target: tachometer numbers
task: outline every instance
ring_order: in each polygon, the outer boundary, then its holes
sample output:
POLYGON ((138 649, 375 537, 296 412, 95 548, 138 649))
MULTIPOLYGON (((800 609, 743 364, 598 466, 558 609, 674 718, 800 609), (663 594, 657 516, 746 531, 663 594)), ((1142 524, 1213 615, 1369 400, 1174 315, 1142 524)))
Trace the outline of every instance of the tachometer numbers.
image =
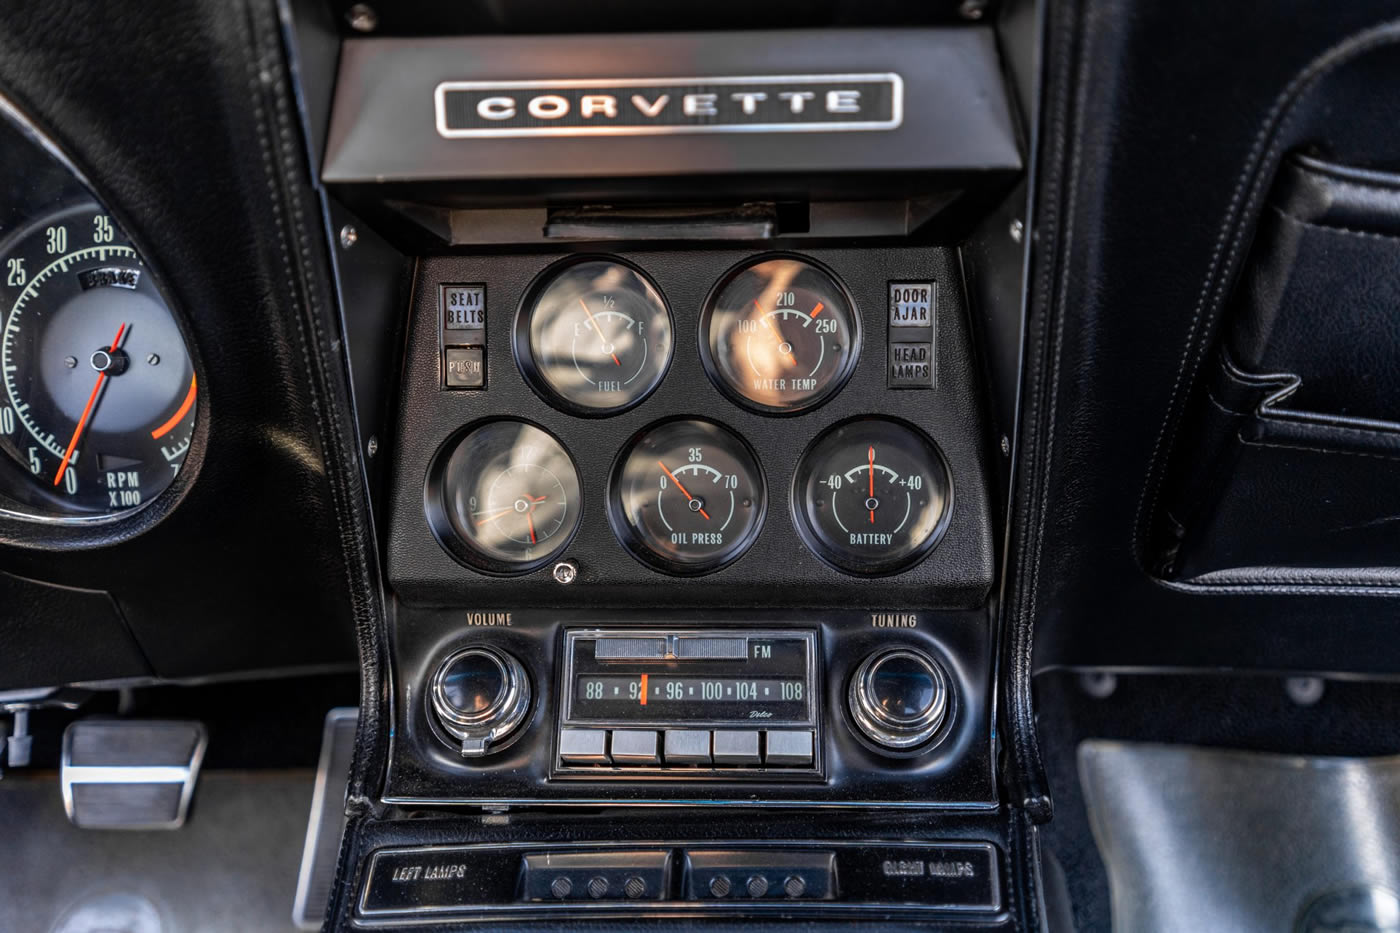
POLYGON ((675 574, 697 574, 715 571, 737 559, 754 542, 762 523, 766 502, 764 479, 754 454, 738 436, 706 420, 677 420, 651 427, 635 438, 613 472, 609 517, 620 540, 638 559, 655 568, 675 574))
POLYGON ((804 454, 794 478, 793 509, 798 532, 811 549, 836 568, 855 574, 880 575, 903 571, 922 560, 942 538, 951 510, 952 486, 944 458, 932 441, 911 426, 885 419, 867 418, 843 423, 820 437, 804 454))

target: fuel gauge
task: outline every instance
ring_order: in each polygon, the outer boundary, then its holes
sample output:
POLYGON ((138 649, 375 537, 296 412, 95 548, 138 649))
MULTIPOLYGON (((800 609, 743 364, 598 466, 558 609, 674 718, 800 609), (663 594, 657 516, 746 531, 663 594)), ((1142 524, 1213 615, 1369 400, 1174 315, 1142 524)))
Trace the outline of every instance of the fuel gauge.
POLYGON ((616 535, 638 559, 660 570, 678 574, 699 574, 715 571, 737 559, 752 544, 762 523, 766 501, 765 484, 755 456, 742 439, 715 424, 700 419, 666 422, 643 431, 634 441, 614 470, 609 515, 616 535))
POLYGON ((516 324, 515 345, 522 372, 536 388, 576 414, 612 415, 638 404, 654 390, 666 372, 672 356, 672 325, 669 311, 658 289, 635 267, 610 257, 574 259, 548 270, 530 290, 516 324))

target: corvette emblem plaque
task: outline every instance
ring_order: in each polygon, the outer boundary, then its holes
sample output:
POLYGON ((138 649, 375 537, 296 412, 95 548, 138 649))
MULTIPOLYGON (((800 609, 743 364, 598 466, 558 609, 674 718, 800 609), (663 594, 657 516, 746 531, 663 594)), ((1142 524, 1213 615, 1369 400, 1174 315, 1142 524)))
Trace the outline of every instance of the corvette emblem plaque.
POLYGON ((876 131, 898 129, 903 116, 903 80, 895 73, 753 77, 717 77, 502 81, 446 81, 439 84, 434 93, 437 133, 447 139, 549 136, 634 136, 669 134, 876 131))

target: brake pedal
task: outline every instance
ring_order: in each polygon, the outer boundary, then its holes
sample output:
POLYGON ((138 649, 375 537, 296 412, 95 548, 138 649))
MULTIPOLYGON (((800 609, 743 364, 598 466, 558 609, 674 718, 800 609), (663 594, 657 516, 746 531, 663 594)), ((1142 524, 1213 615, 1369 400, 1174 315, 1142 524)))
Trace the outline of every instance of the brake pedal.
POLYGON ((63 734, 60 780, 65 809, 72 824, 84 829, 178 829, 185 820, 207 744, 207 731, 202 723, 191 721, 91 719, 72 722, 63 734))

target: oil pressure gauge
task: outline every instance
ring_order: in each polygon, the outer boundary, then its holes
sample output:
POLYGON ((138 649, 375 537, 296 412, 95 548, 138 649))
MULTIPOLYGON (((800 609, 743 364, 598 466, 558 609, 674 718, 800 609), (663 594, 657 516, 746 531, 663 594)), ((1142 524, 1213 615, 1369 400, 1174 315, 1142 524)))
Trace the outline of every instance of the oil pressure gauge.
POLYGON ((793 512, 800 536, 823 559, 842 570, 855 574, 878 575, 895 573, 913 566, 930 552, 944 533, 951 510, 952 486, 942 453, 922 432, 900 422, 879 418, 864 418, 843 423, 819 437, 799 462, 793 485, 793 512))
POLYGON ((737 559, 752 544, 762 523, 766 501, 764 480, 755 457, 743 439, 709 421, 678 419, 643 430, 620 459, 613 473, 609 518, 619 539, 638 559, 658 569, 676 574, 697 574, 715 571, 737 559))

